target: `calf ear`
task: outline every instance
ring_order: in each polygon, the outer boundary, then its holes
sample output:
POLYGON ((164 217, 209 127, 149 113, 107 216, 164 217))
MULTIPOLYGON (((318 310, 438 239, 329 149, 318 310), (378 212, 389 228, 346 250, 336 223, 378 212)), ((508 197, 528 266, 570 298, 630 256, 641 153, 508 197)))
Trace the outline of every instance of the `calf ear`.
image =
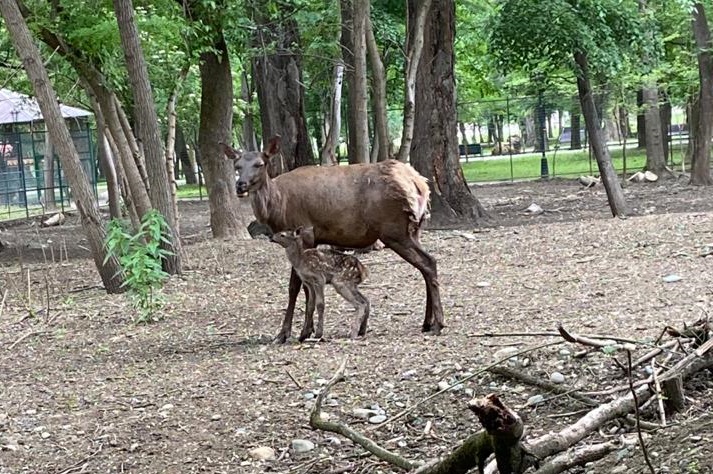
POLYGON ((231 160, 236 161, 240 159, 243 153, 239 150, 236 150, 229 145, 221 142, 219 144, 224 155, 231 160))
POLYGON ((280 135, 275 135, 269 140, 265 147, 263 151, 264 155, 269 158, 279 153, 280 149, 280 143, 281 139, 280 135))
POLYGON ((311 225, 310 227, 303 228, 300 236, 304 243, 305 247, 311 248, 315 248, 315 238, 314 229, 311 225))

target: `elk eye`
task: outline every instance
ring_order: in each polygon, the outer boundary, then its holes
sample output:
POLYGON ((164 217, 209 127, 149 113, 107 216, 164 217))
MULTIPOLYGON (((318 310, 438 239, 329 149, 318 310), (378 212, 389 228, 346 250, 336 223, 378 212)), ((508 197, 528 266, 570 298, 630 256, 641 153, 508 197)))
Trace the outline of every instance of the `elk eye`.
POLYGON ((254 165, 255 168, 260 168, 264 166, 265 165, 264 162, 259 162, 254 165))

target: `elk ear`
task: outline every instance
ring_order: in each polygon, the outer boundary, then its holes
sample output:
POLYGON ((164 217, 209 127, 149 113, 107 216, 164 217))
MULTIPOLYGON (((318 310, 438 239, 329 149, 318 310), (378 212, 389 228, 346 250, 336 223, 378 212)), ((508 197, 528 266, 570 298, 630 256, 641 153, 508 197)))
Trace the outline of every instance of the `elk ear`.
POLYGON ((229 145, 221 142, 219 144, 225 156, 231 160, 236 161, 240 159, 242 154, 240 150, 236 150, 229 145))
POLYGON ((263 151, 264 154, 269 158, 277 154, 280 150, 280 145, 281 135, 275 135, 269 140, 263 151))

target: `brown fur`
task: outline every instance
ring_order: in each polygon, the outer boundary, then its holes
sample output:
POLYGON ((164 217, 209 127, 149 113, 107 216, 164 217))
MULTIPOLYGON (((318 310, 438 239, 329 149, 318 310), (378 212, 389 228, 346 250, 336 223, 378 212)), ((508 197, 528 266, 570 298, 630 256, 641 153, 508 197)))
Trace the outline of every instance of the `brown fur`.
POLYGON ((350 335, 354 338, 366 334, 367 322, 369 314, 369 302, 359 290, 358 285, 364 281, 368 274, 366 269, 357 257, 330 250, 322 250, 310 247, 314 241, 313 228, 299 228, 294 231, 284 231, 273 235, 270 239, 285 248, 289 261, 307 289, 307 309, 303 326, 299 340, 303 341, 313 333, 313 313, 316 306, 318 314, 318 320, 315 337, 319 339, 323 338, 324 314, 324 288, 327 283, 331 284, 339 294, 354 305, 357 313, 350 335))
MULTIPOLYGON (((437 262, 420 246, 419 237, 421 227, 429 215, 429 188, 425 179, 409 165, 393 160, 370 164, 360 164, 345 166, 311 166, 301 167, 272 179, 267 174, 269 159, 279 152, 279 137, 273 137, 263 152, 239 152, 224 144, 225 155, 234 160, 236 170, 240 175, 236 186, 239 196, 250 196, 254 214, 259 222, 267 225, 275 232, 295 229, 301 226, 314 228, 315 245, 324 244, 357 249, 367 247, 379 240, 417 268, 423 275, 426 285, 426 313, 422 327, 425 332, 439 333, 444 324, 437 278, 437 262)), ((275 339, 284 343, 290 335, 295 302, 300 288, 300 277, 293 271, 291 276, 289 300, 281 331, 275 339)))

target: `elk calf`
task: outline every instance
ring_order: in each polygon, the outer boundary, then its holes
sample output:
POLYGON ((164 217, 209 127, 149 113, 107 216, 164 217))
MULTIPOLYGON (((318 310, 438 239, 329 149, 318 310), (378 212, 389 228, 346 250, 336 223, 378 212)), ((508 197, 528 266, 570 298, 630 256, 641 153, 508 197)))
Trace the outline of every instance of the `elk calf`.
POLYGON ((314 327, 313 315, 316 306, 318 319, 315 337, 320 340, 323 335, 324 313, 324 288, 327 283, 331 284, 337 292, 354 306, 357 313, 349 335, 353 338, 366 334, 370 303, 359 290, 358 285, 363 282, 367 275, 367 270, 357 257, 332 250, 324 250, 313 248, 315 244, 314 231, 312 227, 304 228, 300 227, 293 231, 285 231, 273 234, 270 239, 286 249, 288 259, 305 286, 307 299, 307 305, 304 324, 299 339, 303 341, 311 335, 314 327))

